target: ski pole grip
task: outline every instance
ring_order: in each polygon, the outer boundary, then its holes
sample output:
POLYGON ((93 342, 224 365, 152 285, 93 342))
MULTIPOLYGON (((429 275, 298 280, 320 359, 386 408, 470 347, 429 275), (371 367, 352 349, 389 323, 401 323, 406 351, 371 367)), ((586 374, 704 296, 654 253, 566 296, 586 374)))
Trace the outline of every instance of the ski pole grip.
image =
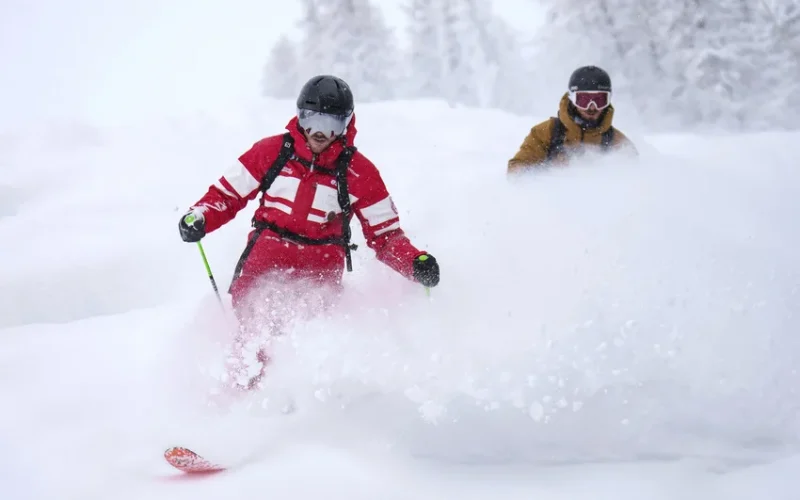
MULTIPOLYGON (((428 260, 428 256, 427 254, 423 254, 422 256, 421 254, 418 258, 419 261, 423 262, 428 260)), ((426 295, 429 296, 430 296, 431 292, 430 288, 426 286, 425 289, 426 295)))

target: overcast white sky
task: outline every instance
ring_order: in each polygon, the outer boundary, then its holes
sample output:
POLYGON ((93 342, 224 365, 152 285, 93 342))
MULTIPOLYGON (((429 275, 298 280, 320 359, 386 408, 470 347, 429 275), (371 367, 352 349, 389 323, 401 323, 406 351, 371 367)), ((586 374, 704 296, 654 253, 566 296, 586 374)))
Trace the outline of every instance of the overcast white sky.
MULTIPOLYGON (((216 109, 225 103, 256 94, 262 66, 273 43, 281 33, 293 30, 300 13, 300 4, 293 0, 4 0, 0 5, 0 128, 4 129, 52 118, 76 117, 102 123, 137 119, 163 110, 178 111, 206 108, 216 109)), ((520 28, 541 15, 533 0, 494 0, 494 10, 520 28)), ((379 0, 390 21, 400 29, 404 22, 399 6, 403 0, 379 0)))

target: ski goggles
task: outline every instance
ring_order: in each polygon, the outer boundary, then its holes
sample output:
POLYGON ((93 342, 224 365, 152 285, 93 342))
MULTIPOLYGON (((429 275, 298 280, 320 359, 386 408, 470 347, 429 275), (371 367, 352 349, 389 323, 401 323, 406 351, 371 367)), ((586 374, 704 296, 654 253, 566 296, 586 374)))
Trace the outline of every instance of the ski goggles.
POLYGON ((593 103, 598 110, 602 110, 610 105, 610 91, 570 91, 570 100, 578 109, 587 110, 593 103))
POLYGON ((324 133, 327 137, 334 137, 342 135, 350 122, 352 117, 352 113, 348 115, 333 115, 305 109, 298 109, 297 113, 299 125, 308 135, 312 135, 318 132, 324 133))

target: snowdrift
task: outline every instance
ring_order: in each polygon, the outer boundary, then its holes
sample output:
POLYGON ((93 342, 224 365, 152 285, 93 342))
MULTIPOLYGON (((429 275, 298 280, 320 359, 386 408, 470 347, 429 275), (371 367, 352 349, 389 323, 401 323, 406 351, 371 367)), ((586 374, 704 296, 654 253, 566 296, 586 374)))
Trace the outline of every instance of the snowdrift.
MULTIPOLYGON (((122 128, 61 127, 4 137, 0 157, 6 174, 0 189, 0 385, 5 411, 0 414, 1 489, 11 498, 249 498, 258 493, 277 498, 532 498, 792 498, 798 485, 798 387, 800 240, 795 219, 800 207, 797 134, 633 136, 642 158, 586 158, 581 164, 510 181, 504 165, 538 117, 526 119, 488 110, 452 109, 439 102, 400 102, 365 105, 357 108, 358 145, 379 167, 401 213, 403 227, 416 244, 434 253, 442 264, 442 284, 428 295, 375 261, 354 224, 358 249, 342 304, 325 318, 299 323, 276 347, 267 387, 236 401, 213 405, 228 318, 219 312, 195 247, 179 241, 177 217, 255 140, 282 131, 293 110, 291 102, 269 101, 230 115, 165 118, 122 128), (162 449, 177 443, 223 461, 259 457, 243 469, 197 483, 181 480, 159 460, 162 449), (291 415, 280 413, 289 400, 297 406, 291 415)), ((219 285, 225 289, 246 236, 251 207, 204 242, 219 285)))

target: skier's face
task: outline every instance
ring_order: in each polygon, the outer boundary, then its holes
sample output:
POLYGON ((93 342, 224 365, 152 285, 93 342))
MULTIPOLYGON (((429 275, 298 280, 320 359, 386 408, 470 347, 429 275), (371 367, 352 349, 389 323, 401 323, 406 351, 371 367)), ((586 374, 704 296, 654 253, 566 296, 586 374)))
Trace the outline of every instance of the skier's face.
POLYGON ((326 135, 321 132, 316 132, 310 135, 307 133, 305 133, 307 141, 308 141, 309 147, 313 153, 318 154, 325 150, 337 137, 331 137, 326 135))
POLYGON ((588 108, 584 110, 585 109, 576 108, 578 114, 584 119, 588 121, 594 121, 598 120, 603 110, 598 109, 592 102, 588 108))
POLYGON ((319 154, 340 136, 345 133, 347 126, 352 118, 352 114, 344 116, 324 113, 318 111, 303 109, 298 109, 297 115, 299 127, 301 128, 305 136, 309 146, 313 153, 319 154))

